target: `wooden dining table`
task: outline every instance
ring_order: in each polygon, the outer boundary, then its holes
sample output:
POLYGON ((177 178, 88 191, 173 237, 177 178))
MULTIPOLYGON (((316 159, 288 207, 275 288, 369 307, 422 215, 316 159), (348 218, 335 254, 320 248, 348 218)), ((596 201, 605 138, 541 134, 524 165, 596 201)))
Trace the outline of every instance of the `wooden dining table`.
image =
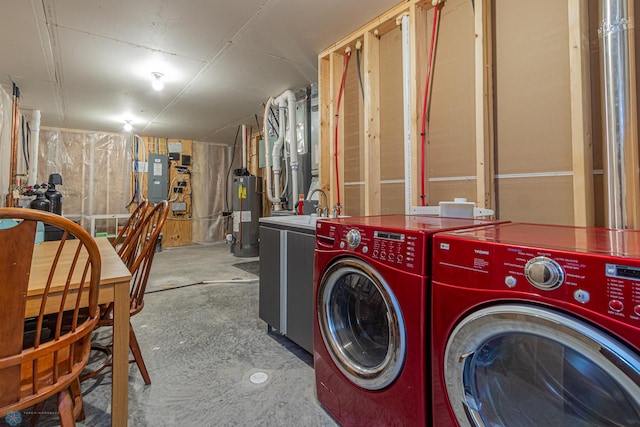
MULTIPOLYGON (((99 295, 99 304, 114 302, 112 396, 111 417, 113 426, 126 426, 128 421, 128 379, 129 357, 129 286, 131 274, 116 252, 107 238, 103 237, 96 240, 101 256, 101 269, 99 295)), ((33 317, 38 315, 42 295, 50 270, 52 261, 60 242, 53 241, 40 243, 35 246, 32 261, 27 298, 26 317, 33 317)), ((52 285, 45 309, 46 313, 56 313, 59 309, 61 290, 64 285, 64 277, 54 277, 52 285)), ((64 271, 64 265, 71 265, 78 240, 70 240, 65 243, 60 259, 58 269, 64 271)), ((81 279, 78 273, 76 287, 77 288, 81 279)))

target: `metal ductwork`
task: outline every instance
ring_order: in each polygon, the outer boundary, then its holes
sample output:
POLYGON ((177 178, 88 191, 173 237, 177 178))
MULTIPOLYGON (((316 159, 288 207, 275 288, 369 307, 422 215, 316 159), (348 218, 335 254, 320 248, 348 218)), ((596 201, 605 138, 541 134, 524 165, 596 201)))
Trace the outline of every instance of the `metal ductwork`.
POLYGON ((606 182, 606 219, 608 227, 622 229, 638 227, 636 223, 638 175, 637 170, 637 140, 634 127, 638 120, 632 114, 635 109, 635 77, 630 74, 634 69, 631 51, 633 47, 633 0, 601 0, 600 9, 601 18, 598 30, 602 59, 602 78, 603 132, 605 148, 606 182))

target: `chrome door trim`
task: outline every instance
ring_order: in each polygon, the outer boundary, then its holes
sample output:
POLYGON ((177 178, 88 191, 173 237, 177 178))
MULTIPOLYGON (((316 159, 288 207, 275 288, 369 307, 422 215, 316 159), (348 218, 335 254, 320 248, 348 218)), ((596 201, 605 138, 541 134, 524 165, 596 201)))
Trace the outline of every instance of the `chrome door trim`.
POLYGON ((405 325, 399 304, 394 294, 386 281, 379 272, 370 265, 356 258, 351 257, 341 259, 331 264, 324 272, 319 285, 317 307, 319 327, 323 341, 333 362, 349 380, 360 387, 369 390, 380 390, 391 384, 398 376, 403 366, 406 353, 406 338, 405 325), (351 273, 363 275, 372 282, 376 289, 382 296, 386 307, 389 332, 389 346, 384 360, 378 365, 372 368, 359 365, 345 353, 344 349, 338 342, 334 321, 330 322, 330 297, 338 280, 343 276, 351 273))
POLYGON ((568 315, 548 309, 526 304, 505 304, 491 306, 471 313, 460 322, 449 336, 445 350, 444 365, 444 376, 448 400, 461 426, 470 425, 484 427, 477 403, 474 398, 465 392, 465 372, 472 355, 488 340, 493 337, 507 333, 528 333, 554 340, 583 354, 605 370, 610 375, 632 396, 636 398, 640 407, 640 359, 635 352, 605 333, 588 324, 568 315))

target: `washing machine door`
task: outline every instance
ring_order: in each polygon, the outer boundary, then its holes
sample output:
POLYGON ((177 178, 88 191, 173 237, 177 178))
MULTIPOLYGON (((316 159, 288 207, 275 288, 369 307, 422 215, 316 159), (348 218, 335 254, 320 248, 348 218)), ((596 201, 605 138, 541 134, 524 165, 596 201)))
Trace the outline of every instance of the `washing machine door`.
POLYGON ((395 296, 385 279, 370 265, 356 258, 346 258, 332 264, 324 273, 318 289, 317 305, 319 326, 324 343, 332 360, 344 375, 355 384, 367 390, 380 390, 391 384, 398 376, 404 363, 406 348, 405 328, 401 311, 395 296))
POLYGON ((486 308, 473 313, 460 322, 449 338, 445 353, 444 371, 448 398, 460 425, 493 426, 640 426, 640 359, 637 353, 598 329, 564 314, 537 307, 520 305, 501 305, 486 308))

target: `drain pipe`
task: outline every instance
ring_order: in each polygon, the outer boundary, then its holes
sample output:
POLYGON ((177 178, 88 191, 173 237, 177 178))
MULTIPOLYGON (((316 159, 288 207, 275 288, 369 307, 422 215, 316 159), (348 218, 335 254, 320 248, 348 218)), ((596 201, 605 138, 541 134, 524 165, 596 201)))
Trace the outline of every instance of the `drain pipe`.
POLYGON ((291 203, 293 204, 298 198, 298 157, 296 131, 296 98, 294 94, 291 90, 288 90, 282 95, 287 97, 288 109, 289 137, 289 144, 290 148, 289 153, 290 159, 292 190, 292 198, 291 203))
POLYGON ((609 228, 623 229, 630 228, 632 207, 627 205, 627 190, 631 191, 635 186, 626 187, 632 177, 627 177, 626 163, 634 158, 633 149, 633 126, 636 121, 630 114, 632 107, 631 78, 630 73, 632 57, 630 53, 632 42, 630 11, 633 11, 633 0, 602 0, 600 9, 601 15, 601 25, 598 29, 602 55, 603 95, 603 126, 605 137, 605 158, 607 169, 607 222, 609 228))
POLYGON ((30 125, 31 131, 31 144, 29 156, 30 156, 30 168, 28 177, 27 184, 33 184, 38 183, 37 177, 38 173, 38 162, 39 142, 40 124, 41 114, 40 110, 33 110, 32 112, 30 125))
MULTIPOLYGON (((285 126, 285 108, 279 105, 279 123, 278 138, 274 144, 272 154, 273 162, 274 184, 274 189, 273 189, 277 203, 274 208, 276 210, 281 210, 282 201, 281 198, 281 168, 282 170, 281 161, 281 153, 284 142, 285 126)), ((274 103, 278 104, 278 101, 277 97, 274 103)))
POLYGON ((286 131, 283 114, 285 110, 287 111, 289 128, 289 152, 291 172, 292 194, 291 193, 292 202, 298 198, 298 159, 297 154, 296 131, 295 123, 296 99, 293 91, 287 90, 280 95, 276 100, 280 108, 281 115, 280 117, 281 135, 283 136, 286 131))
POLYGON ((268 148, 268 119, 273 98, 269 97, 265 106, 263 121, 263 130, 265 153, 265 170, 266 180, 267 198, 274 206, 274 210, 280 210, 280 199, 273 196, 271 178, 271 172, 273 168, 274 180, 279 174, 279 170, 276 175, 276 169, 271 166, 271 153, 268 148))

